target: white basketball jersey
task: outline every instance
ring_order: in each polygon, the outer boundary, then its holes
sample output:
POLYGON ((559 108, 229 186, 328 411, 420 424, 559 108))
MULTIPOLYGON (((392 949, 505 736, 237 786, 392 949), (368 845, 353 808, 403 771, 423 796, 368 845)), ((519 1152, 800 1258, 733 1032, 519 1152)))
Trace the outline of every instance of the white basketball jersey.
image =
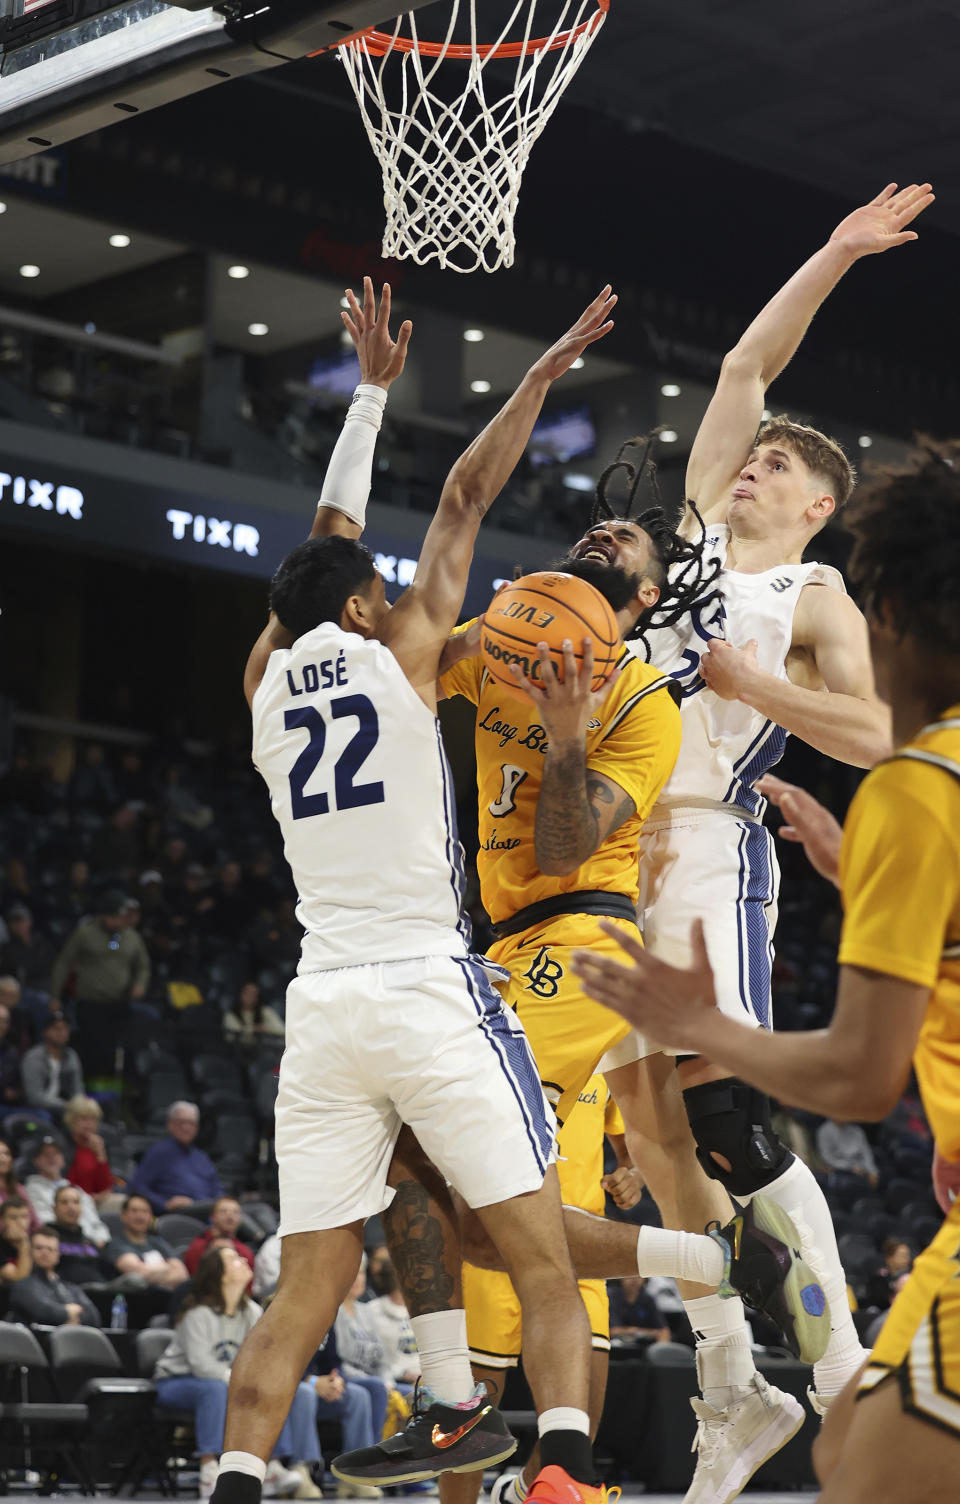
POLYGON ((253 700, 253 760, 267 785, 299 896, 297 915, 305 930, 299 973, 435 955, 462 956, 468 953, 469 923, 461 918, 463 856, 456 831, 452 782, 436 718, 416 694, 389 648, 326 622, 299 638, 291 649, 274 651, 253 700))
MULTIPOLYGON (((759 817, 766 803, 751 785, 780 760, 786 744, 787 732, 745 703, 723 700, 707 687, 699 672, 699 660, 713 638, 721 638, 738 648, 755 638, 760 669, 786 680, 786 660, 791 645, 794 614, 801 590, 809 583, 820 584, 846 593, 842 577, 836 569, 816 563, 783 565, 757 574, 722 569, 715 582, 705 590, 704 601, 674 625, 649 631, 653 663, 681 685, 682 739, 678 760, 651 819, 677 805, 727 805, 759 817)), ((714 525, 708 528, 703 562, 725 561, 731 530, 725 525, 714 525)), ((632 641, 626 645, 642 657, 643 645, 632 641)))

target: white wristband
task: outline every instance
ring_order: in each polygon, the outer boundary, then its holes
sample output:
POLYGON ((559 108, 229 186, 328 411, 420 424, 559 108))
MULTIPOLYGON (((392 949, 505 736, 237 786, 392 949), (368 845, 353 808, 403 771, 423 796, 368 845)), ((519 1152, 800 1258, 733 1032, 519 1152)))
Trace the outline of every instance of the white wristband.
POLYGON ((349 423, 355 420, 360 420, 371 424, 379 431, 389 391, 377 385, 361 383, 355 390, 345 421, 349 423))
POLYGON ((371 487, 374 450, 387 398, 387 390, 363 382, 356 389, 341 432, 331 457, 323 485, 319 507, 331 507, 341 512, 362 529, 365 524, 366 507, 371 487))

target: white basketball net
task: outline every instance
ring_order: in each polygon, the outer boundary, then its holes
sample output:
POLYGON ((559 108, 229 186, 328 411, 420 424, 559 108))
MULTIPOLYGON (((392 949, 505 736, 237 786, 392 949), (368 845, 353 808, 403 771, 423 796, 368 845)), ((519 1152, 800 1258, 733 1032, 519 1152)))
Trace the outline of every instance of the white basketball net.
POLYGON ((538 33, 536 23, 541 0, 519 0, 489 51, 477 31, 476 0, 462 0, 465 27, 468 9, 470 57, 464 58, 449 50, 464 44, 456 30, 462 1, 454 0, 446 36, 433 57, 395 45, 405 39, 419 42, 414 12, 399 17, 389 35, 391 46, 381 55, 362 34, 338 48, 381 170, 387 219, 383 242, 384 257, 410 258, 421 264, 434 260, 447 269, 463 272, 511 267, 515 253, 514 221, 522 177, 532 149, 606 19, 606 6, 591 0, 547 0, 554 19, 538 33), (508 59, 495 54, 504 43, 523 43, 522 55, 508 59), (544 44, 526 51, 539 34, 544 44))

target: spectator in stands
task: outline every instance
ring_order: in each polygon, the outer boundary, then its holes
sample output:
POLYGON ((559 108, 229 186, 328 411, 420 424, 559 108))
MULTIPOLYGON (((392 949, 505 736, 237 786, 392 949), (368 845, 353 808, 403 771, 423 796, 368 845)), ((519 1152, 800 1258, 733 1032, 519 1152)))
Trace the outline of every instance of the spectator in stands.
POLYGON ((20 1007, 22 994, 19 981, 13 975, 0 975, 0 1006, 7 1008, 10 1023, 7 1037, 21 1052, 32 1043, 34 1037, 31 1024, 24 1009, 20 1007))
POLYGON ((171 889, 182 885, 189 860, 189 845, 182 835, 174 833, 168 836, 164 843, 160 869, 163 882, 171 889))
POLYGON ((89 863, 84 859, 77 859, 70 865, 63 888, 56 895, 55 902, 57 913, 63 917, 78 921, 89 916, 93 911, 95 903, 89 863))
POLYGON ((209 894, 209 907, 205 914, 204 928, 209 935, 223 941, 234 944, 239 943, 244 937, 253 916, 249 898, 244 885, 241 864, 234 860, 227 860, 221 864, 217 878, 209 894))
POLYGON ((195 1238, 184 1253, 184 1262, 190 1275, 195 1275, 202 1257, 213 1242, 219 1240, 228 1242, 248 1265, 252 1274, 255 1270, 255 1259, 253 1251, 235 1236, 243 1218, 240 1203, 230 1196, 221 1196, 214 1202, 210 1215, 210 1223, 206 1231, 195 1238))
POLYGON ((364 1255, 356 1278, 337 1314, 334 1330, 343 1373, 348 1378, 373 1378, 382 1383, 386 1394, 392 1386, 392 1380, 381 1341, 369 1318, 371 1303, 365 1303, 361 1300, 366 1288, 366 1259, 364 1255))
POLYGON ((78 810, 104 814, 117 803, 117 790, 111 771, 107 765, 103 745, 92 742, 87 744, 70 780, 68 795, 71 805, 78 810))
MULTIPOLYGON (((374 1445, 382 1438, 387 1410, 387 1390, 379 1379, 363 1378, 345 1379, 340 1370, 340 1362, 334 1331, 330 1330, 322 1346, 308 1367, 308 1374, 314 1375, 314 1388, 318 1398, 318 1420, 338 1421, 342 1429, 343 1450, 348 1451, 374 1445)), ((350 1485, 341 1482, 337 1488, 338 1497, 352 1497, 374 1499, 382 1497, 382 1490, 364 1485, 350 1485)))
POLYGON ((892 1236, 884 1241, 883 1248, 884 1264, 867 1279, 864 1304, 884 1311, 888 1309, 908 1278, 914 1259, 913 1250, 907 1242, 892 1236))
POLYGON ((273 917, 265 916, 254 926, 250 936, 251 949, 259 966, 268 966, 274 969, 287 981, 294 975, 299 961, 303 930, 296 918, 295 909, 296 901, 295 897, 283 897, 278 903, 273 917))
MULTIPOLYGON (((69 1184, 64 1175, 65 1158, 57 1138, 47 1135, 34 1144, 31 1157, 34 1172, 26 1180, 24 1190, 28 1200, 41 1221, 49 1225, 55 1218, 54 1204, 57 1190, 69 1184)), ((85 1236, 99 1248, 105 1246, 109 1239, 109 1230, 100 1218, 94 1201, 86 1192, 77 1189, 81 1204, 80 1226, 85 1236)))
POLYGON ((169 1243, 153 1229, 153 1208, 144 1196, 132 1193, 125 1199, 121 1215, 123 1231, 110 1240, 104 1251, 104 1258, 116 1274, 137 1277, 148 1285, 167 1291, 172 1291, 189 1279, 188 1271, 169 1243))
POLYGON ((54 1216, 49 1224, 58 1233, 60 1248, 60 1272, 67 1281, 80 1286, 99 1285, 112 1276, 112 1270, 102 1261, 100 1246, 85 1234, 81 1226, 82 1202, 80 1189, 68 1183, 58 1187, 54 1196, 54 1216))
POLYGON ((72 1098, 84 1095, 83 1067, 78 1054, 70 1045, 70 1029, 66 1019, 61 1013, 49 1017, 42 1030, 42 1042, 34 1046, 23 1055, 21 1070, 25 1101, 28 1106, 44 1110, 59 1119, 72 1098))
POLYGON ((273 1296, 279 1279, 281 1256, 281 1238, 275 1233, 267 1237, 256 1253, 254 1263, 254 1278, 252 1288, 253 1293, 257 1298, 273 1296))
POLYGON ((91 843, 90 852, 92 864, 98 872, 109 873, 114 879, 126 882, 131 879, 139 865, 140 843, 137 811, 130 805, 122 805, 113 811, 109 818, 95 834, 91 843))
POLYGON ((36 896, 24 860, 18 856, 9 856, 5 862, 2 883, 0 887, 0 908, 7 913, 19 903, 27 907, 36 902, 36 896))
POLYGON ((207 1155, 194 1143, 199 1127, 199 1110, 196 1104, 188 1101, 175 1101, 170 1107, 167 1119, 167 1138, 147 1150, 130 1185, 130 1189, 146 1197, 156 1213, 179 1209, 197 1202, 210 1201, 222 1196, 222 1187, 215 1167, 207 1155))
POLYGON ((59 1239, 54 1227, 43 1226, 31 1235, 32 1273, 10 1287, 9 1319, 25 1323, 58 1326, 66 1324, 100 1326, 100 1317, 92 1301, 80 1288, 64 1280, 59 1273, 59 1239))
POLYGON ((214 819, 213 809, 201 802, 193 791, 182 782, 180 765, 173 763, 165 769, 162 803, 165 814, 172 820, 200 832, 209 827, 214 819))
MULTIPOLYGON (((247 1263, 231 1248, 209 1250, 199 1264, 192 1288, 181 1305, 173 1339, 157 1363, 154 1375, 160 1407, 193 1409, 200 1457, 200 1498, 208 1498, 213 1491, 222 1444, 231 1364, 242 1342, 263 1312, 246 1294, 253 1275, 247 1263)), ((265 1477, 265 1495, 316 1497, 315 1493, 299 1491, 312 1485, 309 1466, 321 1459, 316 1426, 317 1398, 311 1383, 300 1383, 265 1477), (295 1466, 287 1470, 278 1460, 282 1455, 294 1458, 295 1466)))
POLYGON ((671 1335, 669 1325, 660 1311, 656 1299, 644 1289, 646 1280, 635 1275, 611 1282, 609 1286, 610 1300, 610 1336, 630 1340, 645 1336, 653 1336, 657 1342, 669 1342, 671 1335))
POLYGON ((59 1001, 70 974, 75 976, 74 991, 77 1023, 88 1071, 93 1076, 113 1072, 117 1045, 122 1035, 130 1001, 144 997, 150 978, 150 960, 141 936, 125 924, 125 897, 119 890, 108 890, 98 905, 96 917, 76 927, 57 959, 50 979, 53 998, 59 1001))
POLYGON ((129 748, 122 751, 119 768, 114 775, 119 798, 139 811, 152 805, 154 800, 154 790, 148 774, 144 771, 142 758, 140 753, 129 748))
POLYGON ((5 1285, 17 1282, 27 1277, 32 1271, 33 1265, 30 1247, 30 1208, 22 1197, 15 1195, 7 1198, 0 1207, 0 1281, 5 1285))
MULTIPOLYGON (((20 1052, 10 1037, 11 1023, 11 1011, 7 1005, 0 1002, 0 1101, 7 1108, 18 1106, 23 1100, 20 1052)), ((0 983, 7 981, 7 977, 0 977, 0 983)))
POLYGON ((381 1284, 386 1292, 363 1306, 365 1322, 378 1338, 384 1353, 385 1368, 392 1384, 403 1394, 408 1394, 420 1376, 420 1361, 415 1337, 394 1267, 390 1261, 381 1271, 381 1284))
POLYGON ((391 1279, 394 1275, 393 1265, 386 1243, 378 1243, 371 1248, 367 1256, 367 1287, 362 1298, 365 1302, 369 1302, 389 1292, 391 1279))
POLYGON ((878 1183, 878 1172, 872 1150, 862 1125, 854 1122, 838 1122, 826 1119, 817 1130, 816 1142, 819 1155, 829 1170, 854 1174, 863 1178, 874 1188, 878 1183))
POLYGON ((29 1202, 25 1188, 17 1181, 14 1169, 14 1156, 9 1144, 0 1138, 0 1206, 6 1203, 7 1199, 16 1198, 24 1200, 29 1210, 29 1226, 31 1233, 40 1223, 29 1202))
POLYGON ((0 972, 15 976, 23 989, 48 993, 51 971, 55 958, 54 948, 44 936, 34 930, 32 913, 25 904, 15 904, 6 915, 9 938, 0 951, 0 972))
POLYGON ((285 1032, 283 1021, 272 1007, 262 1001, 259 985, 254 981, 247 981, 241 986, 235 1007, 228 1010, 223 1017, 223 1030, 227 1041, 245 1046, 252 1046, 270 1038, 282 1040, 285 1032))
POLYGON ((110 1195, 114 1188, 115 1178, 109 1164, 106 1147, 99 1130, 103 1115, 100 1105, 95 1099, 78 1093, 68 1101, 63 1113, 64 1126, 75 1146, 73 1159, 67 1172, 69 1182, 86 1192, 100 1206, 110 1195))

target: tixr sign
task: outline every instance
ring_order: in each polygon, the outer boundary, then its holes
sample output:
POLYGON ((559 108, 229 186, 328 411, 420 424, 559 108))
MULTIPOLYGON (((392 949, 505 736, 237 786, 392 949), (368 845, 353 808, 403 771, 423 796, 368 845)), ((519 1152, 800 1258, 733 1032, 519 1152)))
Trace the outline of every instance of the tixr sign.
POLYGON ((84 500, 83 492, 76 487, 38 480, 27 476, 10 474, 0 471, 0 503, 4 500, 12 501, 16 505, 51 511, 81 520, 84 500))
POLYGON ((260 536, 258 529, 250 524, 232 522, 178 509, 167 509, 166 518, 171 527, 173 537, 177 542, 189 538, 198 543, 205 543, 257 557, 259 552, 260 536))

